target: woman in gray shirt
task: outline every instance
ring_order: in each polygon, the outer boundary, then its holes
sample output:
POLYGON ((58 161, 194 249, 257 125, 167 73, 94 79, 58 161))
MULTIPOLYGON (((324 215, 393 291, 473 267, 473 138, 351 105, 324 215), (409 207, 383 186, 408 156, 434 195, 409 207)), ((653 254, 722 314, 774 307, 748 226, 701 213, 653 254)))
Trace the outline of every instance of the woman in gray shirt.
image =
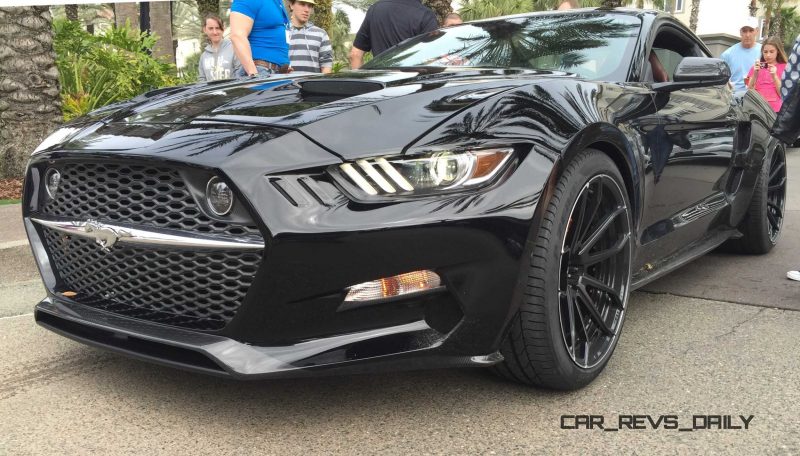
POLYGON ((224 29, 224 25, 221 19, 215 15, 207 15, 204 20, 203 33, 207 36, 209 43, 204 50, 200 57, 198 71, 198 81, 204 82, 213 80, 234 78, 240 64, 235 56, 233 46, 230 40, 223 38, 224 29))

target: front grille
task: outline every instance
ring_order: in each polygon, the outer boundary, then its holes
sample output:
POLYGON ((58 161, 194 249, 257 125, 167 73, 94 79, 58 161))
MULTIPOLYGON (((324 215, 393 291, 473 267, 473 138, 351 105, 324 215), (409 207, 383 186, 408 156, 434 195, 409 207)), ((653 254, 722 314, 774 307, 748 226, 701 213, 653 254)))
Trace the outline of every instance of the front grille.
POLYGON ((171 325, 202 330, 217 330, 223 328, 234 316, 253 280, 261 260, 261 252, 199 252, 168 250, 156 250, 116 246, 108 253, 90 239, 66 235, 42 226, 45 242, 66 290, 78 292, 73 299, 83 304, 115 313, 171 325))
POLYGON ((212 219, 202 213, 179 172, 171 168, 143 165, 104 163, 65 163, 59 166, 62 178, 56 198, 43 205, 42 213, 48 215, 124 223, 212 234, 223 234, 253 238, 262 238, 258 228, 253 224, 236 224, 212 219))

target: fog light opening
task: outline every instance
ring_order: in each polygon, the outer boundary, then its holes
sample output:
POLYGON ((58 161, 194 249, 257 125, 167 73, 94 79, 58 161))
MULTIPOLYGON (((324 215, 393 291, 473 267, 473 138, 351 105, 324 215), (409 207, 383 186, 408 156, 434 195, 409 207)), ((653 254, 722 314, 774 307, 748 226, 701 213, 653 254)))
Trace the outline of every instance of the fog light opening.
POLYGON ((217 177, 215 176, 208 181, 206 189, 206 197, 208 205, 212 213, 217 216, 223 216, 229 213, 233 207, 234 199, 233 193, 226 183, 217 177))
POLYGON ((441 280, 438 274, 429 270, 421 270, 398 275, 358 284, 350 287, 344 302, 359 302, 392 298, 414 294, 435 289, 441 287, 441 280))
POLYGON ((48 168, 45 173, 45 187, 47 195, 52 199, 55 199, 60 185, 61 175, 57 169, 53 168, 48 168))

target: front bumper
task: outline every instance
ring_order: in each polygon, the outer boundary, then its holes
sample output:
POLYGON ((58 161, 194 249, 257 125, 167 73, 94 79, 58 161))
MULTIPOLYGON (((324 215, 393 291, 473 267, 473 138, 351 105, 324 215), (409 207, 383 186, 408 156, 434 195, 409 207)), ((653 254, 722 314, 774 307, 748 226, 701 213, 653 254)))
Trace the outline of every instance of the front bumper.
POLYGON ((287 346, 261 347, 239 342, 223 336, 180 329, 124 317, 51 296, 36 305, 35 319, 41 326, 74 340, 135 358, 186 370, 219 376, 250 379, 343 373, 369 372, 377 368, 394 370, 445 367, 490 366, 503 360, 502 356, 497 352, 482 356, 466 356, 449 353, 441 345, 442 335, 422 321, 385 328, 310 340, 287 346))
MULTIPOLYGON (((125 314, 89 303, 80 295, 71 300, 65 292, 78 289, 66 285, 53 258, 52 246, 62 238, 46 239, 36 203, 40 179, 33 173, 26 182, 25 223, 49 296, 36 307, 36 320, 41 325, 70 338, 144 360, 215 375, 250 378, 398 369, 491 365, 503 359, 497 351, 520 296, 520 264, 527 263, 526 242, 543 187, 553 168, 553 159, 534 152, 521 155, 516 171, 508 174, 500 184, 477 193, 373 205, 353 202, 322 176, 319 167, 308 166, 292 173, 278 171, 265 175, 266 163, 253 163, 254 156, 237 155, 221 171, 199 169, 227 176, 264 238, 264 254, 244 297, 229 319, 216 327, 180 327, 168 320, 138 317, 128 309, 125 314), (425 268, 442 276, 443 292, 347 308, 341 306, 348 286, 425 268)), ((76 152, 37 157, 32 167, 77 161, 120 162, 118 154, 97 153, 85 158, 76 152)), ((198 300, 197 290, 172 289, 166 299, 157 293, 147 295, 157 309, 178 297, 190 305, 198 300)), ((164 164, 162 160, 144 156, 127 158, 130 163, 164 164)), ((125 245, 137 234, 132 234, 111 251, 122 253, 133 247, 125 245)), ((164 253, 167 262, 188 248, 180 246, 164 253)), ((202 288, 189 278, 180 286, 202 288)), ((117 222, 121 229, 137 227, 129 222, 117 222)), ((63 240, 67 248, 79 241, 63 240)), ((189 189, 196 187, 188 176, 189 189)), ((107 254, 95 252, 100 260, 107 254)))

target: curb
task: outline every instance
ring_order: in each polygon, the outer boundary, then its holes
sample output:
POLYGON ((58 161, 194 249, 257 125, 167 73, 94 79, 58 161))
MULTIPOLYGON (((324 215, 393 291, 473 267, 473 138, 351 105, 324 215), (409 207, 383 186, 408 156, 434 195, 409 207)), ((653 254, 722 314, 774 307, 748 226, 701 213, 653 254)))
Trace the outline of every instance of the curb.
POLYGON ((1 242, 0 243, 0 250, 2 250, 14 248, 22 246, 26 246, 29 244, 28 240, 17 240, 19 241, 1 242))

